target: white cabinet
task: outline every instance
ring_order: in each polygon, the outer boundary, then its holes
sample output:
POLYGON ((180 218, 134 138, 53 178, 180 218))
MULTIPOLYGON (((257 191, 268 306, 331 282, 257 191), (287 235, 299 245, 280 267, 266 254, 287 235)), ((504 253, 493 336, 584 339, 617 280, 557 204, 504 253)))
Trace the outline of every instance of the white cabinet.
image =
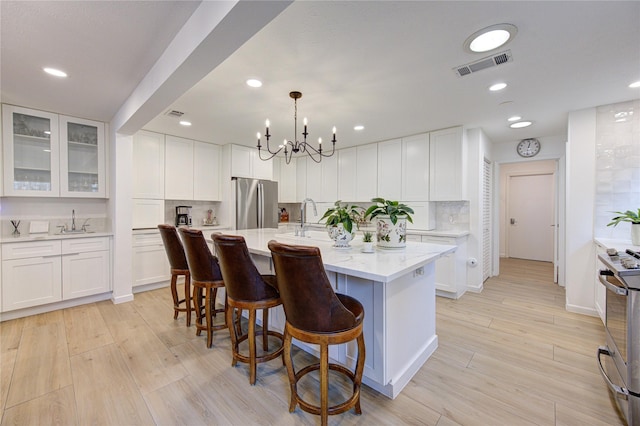
POLYGON ((402 139, 397 139, 378 143, 378 165, 377 196, 385 199, 394 200, 400 200, 402 196, 402 139))
POLYGON ((8 311, 20 309, 107 292, 110 290, 110 241, 108 237, 94 237, 90 238, 77 238, 66 240, 57 240, 37 241, 3 244, 2 249, 2 311, 8 311))
POLYGON ((199 142, 194 142, 193 175, 193 200, 212 201, 221 200, 220 181, 220 173, 221 151, 220 146, 214 144, 199 142))
POLYGON ((166 135, 165 140, 164 187, 164 198, 168 200, 193 200, 194 194, 194 172, 193 168, 194 158, 194 141, 192 140, 166 135))
POLYGON ((348 202, 348 201, 357 201, 357 175, 356 171, 357 163, 357 148, 355 147, 338 150, 338 199, 348 202))
POLYGON ((404 201, 429 201, 429 134, 421 134, 410 137, 402 138, 402 195, 401 199, 404 201))
POLYGON ((60 152, 59 145, 58 116, 52 113, 42 112, 14 106, 3 105, 3 149, 4 171, 4 194, 10 196, 34 196, 55 197, 59 196, 59 156, 60 152))
POLYGON ((8 244, 2 246, 2 310, 3 312, 62 301, 62 278, 60 257, 61 251, 60 241, 39 241, 8 244))
POLYGON ((263 161, 259 158, 259 154, 256 148, 236 145, 231 145, 231 173, 232 177, 238 177, 262 179, 269 180, 273 179, 273 166, 271 160, 263 161))
POLYGON ((357 147, 356 170, 356 198, 352 201, 369 201, 377 195, 378 163, 378 157, 377 144, 370 144, 357 147))
POLYGON ((62 292, 63 300, 67 300, 80 297, 103 293, 110 291, 110 240, 105 237, 97 237, 93 238, 82 238, 62 240, 62 292))
MULTIPOLYGON (((296 159, 296 200, 300 201, 307 197, 307 159, 305 158, 301 157, 296 159)), ((290 216, 290 221, 293 220, 290 216)))
POLYGON ((422 242, 457 246, 456 251, 445 256, 439 259, 435 262, 436 278, 436 295, 457 299, 466 292, 467 268, 467 236, 457 237, 433 236, 426 236, 422 235, 422 242))
POLYGON ((411 202, 410 207, 414 210, 414 214, 410 215, 412 216, 413 223, 407 222, 407 229, 414 230, 432 230, 436 228, 435 218, 436 216, 434 203, 428 202, 411 202))
POLYGON ((315 163, 312 159, 305 158, 307 171, 306 176, 306 197, 310 198, 317 202, 322 201, 322 167, 321 163, 315 163))
POLYGON ((99 198, 106 197, 106 175, 105 134, 104 123, 70 117, 3 104, 3 130, 4 194, 17 196, 74 197, 88 197, 99 198))
POLYGON ((98 198, 107 196, 106 185, 106 163, 105 128, 103 123, 60 115, 59 119, 60 133, 60 195, 64 197, 73 197, 98 198))
POLYGON ((274 169, 274 178, 278 183, 278 190, 279 202, 286 203, 297 202, 298 198, 296 193, 297 177, 297 160, 293 158, 289 165, 284 158, 277 157, 272 160, 274 169))
POLYGON ((318 201, 325 202, 330 202, 332 203, 338 200, 338 156, 336 155, 331 156, 333 157, 323 158, 321 164, 322 173, 321 177, 321 181, 317 183, 321 188, 321 195, 318 201))
POLYGON ((156 283, 171 280, 170 266, 159 231, 152 231, 150 232, 133 234, 133 258, 132 262, 133 280, 133 287, 156 283))
POLYGON ((463 134, 461 126, 453 128, 430 132, 429 182, 430 194, 430 200, 435 201, 451 201, 462 200, 466 198, 465 184, 466 180, 465 172, 466 172, 463 149, 463 134))
POLYGON ((134 135, 133 142, 133 198, 150 199, 164 199, 164 185, 165 181, 164 177, 165 167, 165 135, 146 131, 139 131, 134 135))

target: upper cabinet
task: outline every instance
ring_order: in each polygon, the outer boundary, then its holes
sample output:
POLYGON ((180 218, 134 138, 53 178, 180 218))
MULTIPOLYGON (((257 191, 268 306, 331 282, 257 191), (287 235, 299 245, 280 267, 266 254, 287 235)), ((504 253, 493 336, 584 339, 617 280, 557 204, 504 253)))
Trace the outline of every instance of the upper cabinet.
POLYGON ((231 145, 231 173, 232 177, 238 177, 262 179, 269 180, 273 180, 273 165, 272 160, 263 161, 259 158, 259 154, 256 148, 237 145, 231 145))
POLYGON ((369 201, 377 195, 378 163, 378 155, 377 144, 370 144, 357 147, 356 170, 356 192, 357 198, 352 201, 369 201))
POLYGON ((465 156, 463 150, 463 132, 461 127, 452 128, 436 131, 430 133, 430 148, 429 177, 430 200, 435 201, 449 201, 462 200, 466 199, 465 156))
POLYGON ((221 147, 214 144, 199 142, 194 142, 193 177, 193 200, 212 201, 221 200, 220 179, 221 147))
POLYGON ((194 141, 192 140, 166 135, 165 138, 165 154, 164 189, 165 199, 172 200, 193 200, 194 192, 194 178, 193 168, 194 156, 194 141))
POLYGON ((336 202, 338 195, 338 155, 333 155, 335 156, 323 158, 320 163, 317 163, 310 158, 302 157, 297 159, 298 162, 302 162, 306 164, 305 188, 304 194, 300 193, 296 201, 300 201, 306 198, 310 198, 317 202, 336 202))
POLYGON ((60 195, 64 197, 106 197, 106 174, 105 129, 103 123, 64 116, 60 116, 59 120, 60 130, 60 195))
POLYGON ((402 196, 402 139, 396 139, 378 143, 378 168, 377 191, 377 196, 385 199, 396 200, 400 200, 402 196))
POLYGON ((425 133, 405 138, 402 138, 402 167, 401 171, 402 175, 402 201, 429 201, 429 134, 425 133))
POLYGON ((357 200, 357 176, 356 172, 357 156, 357 148, 355 147, 338 150, 337 156, 338 154, 338 180, 339 184, 338 191, 338 199, 346 202, 357 200))
POLYGON ((104 123, 80 119, 3 104, 3 138, 4 196, 85 197, 102 198, 106 197, 106 181, 105 132, 104 123))
POLYGON ((274 157, 272 160, 273 164, 274 180, 278 182, 278 201, 282 203, 298 202, 296 191, 297 175, 296 177, 297 165, 297 160, 293 158, 288 165, 283 157, 274 157))
POLYGON ((148 199, 164 199, 165 167, 165 135, 141 130, 134 135, 133 142, 133 198, 148 199))

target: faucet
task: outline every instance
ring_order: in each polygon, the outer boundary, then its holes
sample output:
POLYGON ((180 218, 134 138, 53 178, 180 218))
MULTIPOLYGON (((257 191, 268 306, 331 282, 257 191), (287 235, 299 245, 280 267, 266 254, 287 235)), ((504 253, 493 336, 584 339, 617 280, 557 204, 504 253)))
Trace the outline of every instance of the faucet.
POLYGON ((88 232, 87 229, 88 225, 89 226, 91 225, 88 223, 90 220, 90 218, 87 218, 83 223, 82 227, 81 225, 81 230, 84 232, 88 232))
MULTIPOLYGON (((310 198, 305 198, 301 203, 300 209, 301 215, 300 222, 300 231, 299 236, 303 237, 305 236, 306 228, 305 221, 306 223, 306 206, 307 202, 311 202, 313 206, 314 211, 314 215, 318 216, 317 215, 317 209, 316 204, 314 200, 310 198)), ((297 231, 296 234, 298 234, 297 231)))
POLYGON ((72 216, 71 231, 76 231, 75 216, 75 211, 76 210, 72 209, 72 216))

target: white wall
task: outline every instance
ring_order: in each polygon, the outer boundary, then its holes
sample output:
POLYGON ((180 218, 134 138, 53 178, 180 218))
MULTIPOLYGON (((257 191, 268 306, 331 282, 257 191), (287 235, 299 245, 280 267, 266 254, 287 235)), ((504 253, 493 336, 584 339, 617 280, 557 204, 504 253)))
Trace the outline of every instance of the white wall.
POLYGON ((595 308, 594 297, 595 246, 593 242, 593 236, 595 179, 596 113, 595 107, 569 113, 568 136, 566 159, 566 215, 567 219, 565 227, 566 246, 565 250, 566 262, 566 310, 597 316, 597 312, 595 308))

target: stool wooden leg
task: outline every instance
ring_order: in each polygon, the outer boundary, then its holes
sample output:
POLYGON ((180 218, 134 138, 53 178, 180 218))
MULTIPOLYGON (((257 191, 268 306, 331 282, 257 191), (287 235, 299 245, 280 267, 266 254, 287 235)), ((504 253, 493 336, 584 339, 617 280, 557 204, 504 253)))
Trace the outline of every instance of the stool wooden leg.
POLYGON ((207 347, 210 348, 212 347, 212 336, 213 332, 212 327, 212 319, 211 294, 212 292, 210 288, 205 289, 205 314, 207 337, 207 347))
POLYGON ((226 309, 225 316, 226 322, 228 326, 230 334, 232 347, 232 367, 236 367, 238 359, 237 357, 238 349, 238 340, 239 334, 238 336, 237 330, 234 325, 235 323, 234 318, 233 318, 236 313, 236 308, 230 309, 226 309))
POLYGON ((201 335, 202 317, 202 287, 194 287, 194 300, 196 307, 195 312, 196 310, 196 335, 199 336, 201 335))
POLYGON ((248 332, 249 348, 250 385, 254 385, 256 380, 256 327, 256 309, 249 309, 249 328, 248 332))
POLYGON ((170 286, 174 305, 174 320, 177 319, 178 315, 178 311, 179 301, 177 293, 177 275, 172 273, 170 286))
POLYGON ((290 401, 289 412, 294 412, 297 404, 297 388, 292 356, 291 355, 291 350, 292 338, 287 329, 287 325, 285 325, 284 336, 284 360, 288 375, 290 387, 290 401))
POLYGON ((215 288, 211 289, 212 293, 212 298, 211 302, 213 305, 212 313, 212 317, 215 318, 217 314, 216 310, 215 309, 215 305, 217 297, 217 293, 218 289, 217 287, 213 287, 215 288))
POLYGON ((357 401, 355 407, 355 411, 358 415, 362 414, 360 402, 360 398, 361 382, 364 368, 365 358, 366 353, 365 348, 364 334, 362 333, 357 337, 358 352, 358 356, 356 368, 355 372, 354 385, 354 392, 358 391, 358 396, 357 401))
POLYGON ((190 275, 186 273, 185 278, 185 282, 184 286, 185 294, 186 318, 186 326, 190 328, 191 322, 191 315, 192 307, 191 300, 190 275))
POLYGON ((328 423, 328 376, 329 372, 328 353, 328 345, 325 343, 320 343, 320 371, 321 403, 321 425, 326 426, 328 423))
POLYGON ((263 343, 263 350, 268 353, 268 326, 269 310, 266 308, 262 310, 263 312, 263 318, 262 327, 263 331, 262 336, 263 340, 262 345, 263 343))

